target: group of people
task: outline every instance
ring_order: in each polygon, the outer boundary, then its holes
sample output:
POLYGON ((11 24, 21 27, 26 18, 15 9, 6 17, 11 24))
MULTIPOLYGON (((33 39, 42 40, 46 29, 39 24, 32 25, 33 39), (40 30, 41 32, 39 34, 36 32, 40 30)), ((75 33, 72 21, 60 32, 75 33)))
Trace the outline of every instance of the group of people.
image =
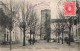
POLYGON ((29 39, 28 42, 30 45, 35 43, 36 42, 38 41, 34 39, 36 38, 31 39, 33 38, 29 39))

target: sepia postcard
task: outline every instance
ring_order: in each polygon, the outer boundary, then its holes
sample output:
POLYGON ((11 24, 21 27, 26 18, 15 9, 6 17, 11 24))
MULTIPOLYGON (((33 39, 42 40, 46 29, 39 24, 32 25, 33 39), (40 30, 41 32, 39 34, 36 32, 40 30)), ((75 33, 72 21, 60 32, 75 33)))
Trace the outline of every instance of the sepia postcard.
POLYGON ((80 0, 0 0, 0 51, 80 51, 80 0))

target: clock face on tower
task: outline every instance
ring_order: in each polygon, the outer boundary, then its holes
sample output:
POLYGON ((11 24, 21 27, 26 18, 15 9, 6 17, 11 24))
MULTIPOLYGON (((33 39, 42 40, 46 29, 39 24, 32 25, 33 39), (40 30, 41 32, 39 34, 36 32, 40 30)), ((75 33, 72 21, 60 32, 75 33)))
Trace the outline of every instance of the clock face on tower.
POLYGON ((76 16, 76 3, 64 3, 64 16, 76 16))

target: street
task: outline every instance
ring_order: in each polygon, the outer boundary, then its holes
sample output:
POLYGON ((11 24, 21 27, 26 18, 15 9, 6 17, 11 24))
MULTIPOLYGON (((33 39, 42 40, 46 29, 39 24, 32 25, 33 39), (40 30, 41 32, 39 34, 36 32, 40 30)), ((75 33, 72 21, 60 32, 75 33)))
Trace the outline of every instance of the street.
MULTIPOLYGON (((71 43, 71 46, 69 46, 69 45, 65 43, 63 44, 55 42, 51 42, 47 43, 46 41, 42 40, 39 42, 37 42, 33 45, 26 44, 26 46, 22 46, 22 44, 15 44, 13 45, 12 43, 12 50, 10 51, 23 51, 30 50, 30 51, 34 50, 32 51, 37 50, 45 50, 43 51, 47 50, 48 51, 48 50, 59 51, 65 51, 63 50, 68 51, 79 51, 80 50, 80 46, 79 45, 75 43, 71 43)), ((3 44, 1 47, 0 45, 0 51, 9 51, 10 50, 9 45, 4 46, 3 44)))

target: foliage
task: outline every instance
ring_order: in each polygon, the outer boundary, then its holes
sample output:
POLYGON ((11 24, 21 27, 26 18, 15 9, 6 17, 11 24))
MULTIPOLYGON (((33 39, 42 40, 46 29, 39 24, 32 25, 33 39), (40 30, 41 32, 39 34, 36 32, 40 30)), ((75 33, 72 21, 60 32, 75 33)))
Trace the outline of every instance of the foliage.
POLYGON ((5 14, 1 8, 0 10, 0 25, 5 28, 9 28, 7 29, 12 30, 12 23, 13 25, 12 21, 13 22, 11 18, 6 15, 5 14))

